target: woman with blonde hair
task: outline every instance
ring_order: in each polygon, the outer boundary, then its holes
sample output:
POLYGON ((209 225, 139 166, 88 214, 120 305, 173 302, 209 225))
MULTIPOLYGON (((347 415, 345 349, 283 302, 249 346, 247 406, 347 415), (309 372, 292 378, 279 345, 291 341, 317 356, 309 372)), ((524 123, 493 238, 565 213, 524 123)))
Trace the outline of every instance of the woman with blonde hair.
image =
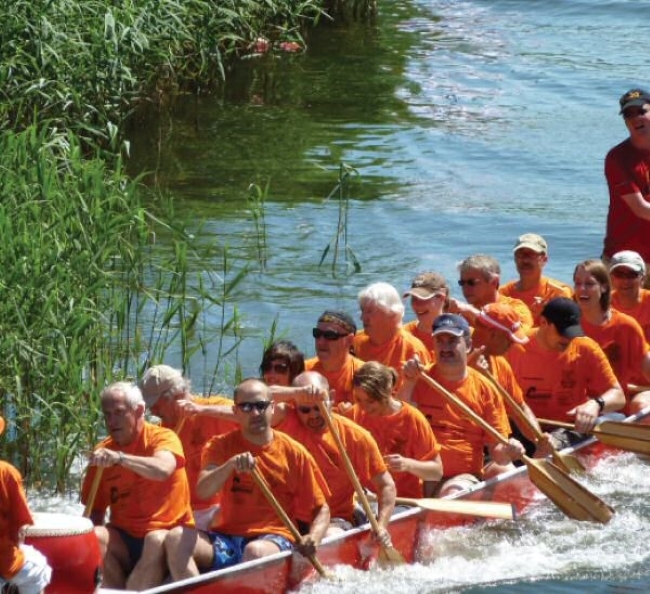
POLYGON ((442 476, 442 464, 439 453, 440 447, 427 420, 421 412, 411 405, 395 398, 394 394, 398 376, 394 369, 374 361, 370 361, 361 366, 355 373, 353 381, 355 405, 344 414, 369 431, 377 442, 391 474, 394 479, 398 496, 402 497, 419 498, 424 496, 423 482, 438 482, 442 476))

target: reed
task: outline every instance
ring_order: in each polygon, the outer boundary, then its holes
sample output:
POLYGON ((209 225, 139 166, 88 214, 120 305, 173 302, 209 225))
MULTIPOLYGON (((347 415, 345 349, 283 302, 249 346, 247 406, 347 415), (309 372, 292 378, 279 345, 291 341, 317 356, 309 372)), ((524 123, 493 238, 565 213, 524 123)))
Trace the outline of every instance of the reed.
POLYGON ((101 422, 98 395, 105 383, 122 378, 137 378, 147 364, 174 358, 188 372, 205 354, 206 344, 219 343, 219 353, 204 383, 214 384, 224 361, 237 350, 241 338, 239 314, 232 312, 238 286, 247 271, 235 271, 226 249, 202 238, 200 227, 189 234, 186 230, 188 223, 173 210, 173 203, 162 196, 148 198, 153 206, 145 208, 141 186, 124 175, 119 158, 111 171, 99 158, 83 159, 80 139, 70 133, 60 137, 32 126, 21 133, 0 132, 0 231, 3 237, 0 313, 0 413, 12 422, 11 438, 0 441, 1 455, 18 465, 30 483, 52 484, 60 491, 66 490, 69 470, 76 456, 96 443, 101 422), (164 247, 153 242, 158 235, 165 235, 164 247), (213 271, 220 260, 224 267, 221 275, 213 271))

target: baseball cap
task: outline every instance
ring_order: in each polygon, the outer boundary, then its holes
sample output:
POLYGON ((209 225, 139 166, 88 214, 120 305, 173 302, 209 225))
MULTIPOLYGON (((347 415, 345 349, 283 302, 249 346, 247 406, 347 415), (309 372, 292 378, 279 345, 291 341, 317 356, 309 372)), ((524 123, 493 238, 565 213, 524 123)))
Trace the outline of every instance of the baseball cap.
POLYGON ((6 424, 4 418, 0 416, 0 435, 2 434, 5 428, 6 424))
POLYGON ((636 252, 628 250, 620 251, 614 254, 611 259, 609 265, 610 272, 616 268, 623 266, 631 269, 640 274, 645 275, 646 271, 645 263, 642 257, 636 252))
POLYGON ((180 392, 184 385, 184 380, 181 372, 167 365, 162 364, 150 367, 145 373, 140 382, 139 386, 142 392, 146 405, 149 407, 153 406, 161 396, 172 390, 176 390, 180 392))
POLYGON ((580 324, 580 320, 581 312, 579 306, 573 300, 563 297, 559 297, 550 300, 545 306, 541 314, 547 321, 553 324, 561 336, 568 338, 572 338, 584 336, 584 332, 580 324))
POLYGON ((511 340, 519 344, 523 344, 527 343, 529 339, 523 330, 521 321, 518 314, 510 305, 503 303, 490 303, 483 307, 478 316, 478 317, 485 325, 502 331, 508 334, 511 340))
POLYGON ((447 290, 448 286, 444 277, 436 272, 425 272, 416 276, 412 283, 411 288, 403 294, 404 299, 410 295, 420 299, 426 300, 430 299, 443 290, 447 290))
POLYGON ((432 333, 434 336, 439 334, 446 333, 451 334, 458 337, 463 336, 470 336, 471 333, 469 324, 462 315, 444 313, 437 317, 433 322, 432 333))
POLYGON ((547 254, 548 248, 545 239, 540 235, 532 233, 527 233, 520 236, 519 237, 513 249, 513 253, 522 248, 530 249, 541 254, 547 254))
POLYGON ((642 106, 645 104, 650 103, 650 93, 642 89, 633 89, 625 93, 619 100, 620 108, 620 113, 622 113, 626 108, 636 106, 642 106))

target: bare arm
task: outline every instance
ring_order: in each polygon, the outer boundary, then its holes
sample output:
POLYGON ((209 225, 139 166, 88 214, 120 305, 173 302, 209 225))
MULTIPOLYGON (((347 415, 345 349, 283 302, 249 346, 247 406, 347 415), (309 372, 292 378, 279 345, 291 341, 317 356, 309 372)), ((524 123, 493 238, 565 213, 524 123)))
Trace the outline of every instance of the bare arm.
POLYGON ((643 195, 639 192, 629 194, 621 195, 622 200, 627 204, 634 214, 637 217, 644 220, 650 220, 650 203, 644 199, 643 195))
POLYGON ((235 471, 242 472, 249 472, 254 468, 255 464, 254 458, 250 452, 244 452, 233 456, 220 466, 208 465, 200 474, 197 482, 196 493, 200 499, 209 499, 222 489, 226 481, 235 471))
POLYGON ((316 548, 322 540, 329 526, 330 520, 330 510, 328 505, 325 503, 318 508, 312 521, 310 526, 310 530, 308 534, 303 536, 300 541, 296 546, 297 550, 302 554, 306 556, 315 554, 316 548))
POLYGON ((396 494, 395 484, 390 473, 386 471, 373 477, 372 481, 377 494, 378 506, 378 514, 377 519, 380 526, 385 530, 387 527, 392 513, 394 509, 396 494))
POLYGON ((581 433, 587 433, 593 429, 596 424, 598 416, 605 413, 618 411, 624 407, 626 403, 625 396, 619 384, 602 393, 601 397, 604 401, 604 406, 601 412, 598 402, 593 399, 589 399, 584 403, 568 411, 568 415, 575 415, 575 430, 581 433))
POLYGON ((391 454, 384 457, 390 471, 395 472, 395 471, 408 472, 425 481, 438 481, 442 478, 443 472, 442 462, 439 454, 434 460, 419 460, 402 456, 398 454, 391 454))
POLYGON ((150 480, 161 481, 167 480, 177 468, 176 457, 170 451, 164 450, 157 451, 151 456, 138 456, 118 451, 105 448, 100 448, 91 455, 90 464, 101 467, 105 467, 119 465, 134 472, 139 475, 150 480))

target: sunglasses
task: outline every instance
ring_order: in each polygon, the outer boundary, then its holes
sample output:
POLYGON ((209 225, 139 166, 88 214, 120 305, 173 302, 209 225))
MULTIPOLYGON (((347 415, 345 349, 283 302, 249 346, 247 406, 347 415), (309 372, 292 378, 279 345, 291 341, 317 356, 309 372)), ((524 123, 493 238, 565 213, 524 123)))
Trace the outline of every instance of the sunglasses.
POLYGON ((638 116, 642 116, 648 113, 648 109, 641 107, 637 108, 629 108, 623 111, 623 119, 630 119, 638 116))
POLYGON ((289 370, 289 366, 287 363, 271 362, 267 362, 262 367, 263 371, 266 372, 272 371, 276 373, 284 374, 289 370))
POLYGON ((348 335, 346 334, 341 334, 336 332, 332 330, 322 330, 318 328, 312 328, 312 334, 315 339, 323 338, 328 341, 335 341, 348 335))
POLYGON ((474 287, 482 283, 484 281, 481 279, 471 279, 463 280, 465 279, 460 279, 459 281, 458 279, 458 284, 461 288, 462 287, 466 285, 470 287, 474 287))
POLYGON ((319 407, 317 405, 315 406, 297 406, 297 410, 301 413, 304 414, 308 414, 313 411, 315 412, 319 411, 319 407))
POLYGON ((250 402, 247 401, 234 404, 240 410, 245 413, 250 413, 254 410, 260 413, 264 413, 271 404, 271 401, 265 400, 250 402))
POLYGON ((639 278, 641 276, 639 273, 632 271, 627 271, 615 269, 609 274, 613 277, 624 279, 629 279, 631 280, 639 278))

